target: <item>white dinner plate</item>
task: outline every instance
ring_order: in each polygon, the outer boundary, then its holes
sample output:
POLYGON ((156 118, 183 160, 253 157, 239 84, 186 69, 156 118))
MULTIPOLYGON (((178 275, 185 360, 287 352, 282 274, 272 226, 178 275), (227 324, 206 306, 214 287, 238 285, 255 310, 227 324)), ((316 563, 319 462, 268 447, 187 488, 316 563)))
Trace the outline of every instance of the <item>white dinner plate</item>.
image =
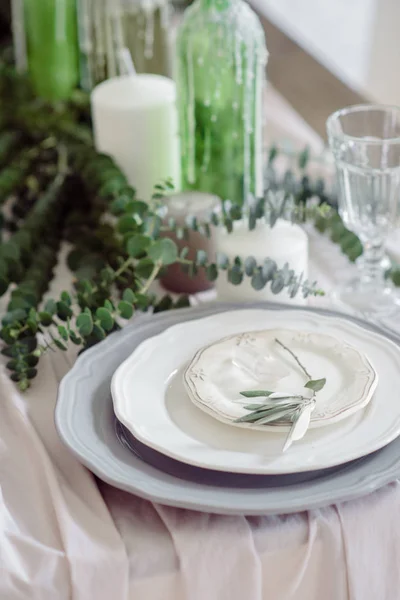
POLYGON ((311 417, 310 428, 314 428, 329 425, 344 419, 367 405, 376 389, 378 377, 367 357, 357 349, 331 335, 315 332, 290 330, 285 328, 234 334, 216 342, 198 351, 184 373, 184 383, 189 396, 196 406, 223 422, 234 426, 261 430, 265 432, 281 430, 286 432, 290 427, 290 423, 266 426, 236 421, 250 412, 243 407, 247 405, 262 403, 266 398, 245 399, 239 392, 250 390, 266 390, 283 394, 301 394, 308 397, 313 393, 304 387, 309 379, 326 379, 325 385, 316 395, 316 405, 311 417), (307 377, 290 352, 294 353, 311 377, 307 377))
POLYGON ((182 462, 205 468, 231 472, 269 474, 293 473, 328 468, 366 455, 386 445, 400 434, 400 391, 400 359, 400 351, 396 345, 385 338, 360 327, 344 319, 322 316, 305 311, 291 310, 276 311, 248 309, 228 312, 171 327, 163 333, 143 342, 117 370, 113 378, 111 388, 116 415, 138 440, 164 454, 182 462), (201 348, 226 336, 241 332, 278 327, 319 332, 338 338, 357 348, 366 355, 379 375, 379 382, 373 398, 367 407, 337 424, 308 431, 305 437, 282 455, 284 434, 276 432, 269 435, 259 431, 235 428, 220 422, 201 411, 189 400, 182 379, 182 375, 193 355, 201 348))

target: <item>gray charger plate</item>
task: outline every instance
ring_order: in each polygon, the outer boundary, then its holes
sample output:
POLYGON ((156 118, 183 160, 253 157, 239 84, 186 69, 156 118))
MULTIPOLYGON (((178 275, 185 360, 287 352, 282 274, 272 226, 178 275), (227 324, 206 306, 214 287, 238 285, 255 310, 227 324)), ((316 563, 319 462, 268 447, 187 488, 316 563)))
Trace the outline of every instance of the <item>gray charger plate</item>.
MULTIPOLYGON (((330 468, 292 474, 273 475, 245 474, 217 471, 206 468, 202 468, 183 463, 160 453, 142 443, 132 435, 126 427, 115 418, 115 432, 121 444, 146 463, 166 473, 178 478, 193 482, 220 487, 241 488, 258 488, 283 487, 323 477, 343 469, 343 465, 330 468)), ((346 468, 362 460, 367 460, 366 457, 345 464, 346 468)))
MULTIPOLYGON (((179 322, 195 319, 233 309, 243 309, 243 305, 211 304, 199 307, 174 312, 143 316, 83 354, 60 384, 55 416, 56 427, 62 439, 79 460, 101 479, 117 487, 154 502, 206 512, 229 514, 261 515, 290 513, 315 508, 365 495, 400 477, 400 437, 376 453, 333 470, 314 473, 308 478, 298 480, 295 475, 269 477, 256 475, 254 480, 232 479, 232 474, 219 473, 219 483, 206 475, 201 479, 185 478, 182 472, 164 471, 144 461, 136 444, 122 444, 116 433, 115 422, 110 395, 110 383, 114 371, 133 351, 144 340, 179 322), (259 476, 266 479, 261 487, 254 483, 259 476)), ((383 332, 377 327, 359 319, 331 311, 300 307, 299 309, 330 316, 339 316, 382 334, 398 343, 398 338, 383 332)), ((289 309, 285 305, 256 303, 245 307, 273 310, 289 309)))

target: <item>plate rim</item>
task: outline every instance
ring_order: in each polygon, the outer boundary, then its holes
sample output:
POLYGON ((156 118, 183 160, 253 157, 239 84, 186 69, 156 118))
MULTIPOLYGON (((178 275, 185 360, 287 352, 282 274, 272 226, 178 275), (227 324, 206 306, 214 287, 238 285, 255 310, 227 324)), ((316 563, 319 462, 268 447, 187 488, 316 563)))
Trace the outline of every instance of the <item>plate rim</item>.
MULTIPOLYGON (((341 421, 361 409, 366 407, 371 400, 379 381, 379 377, 377 372, 366 355, 350 344, 342 341, 329 334, 322 334, 317 332, 303 331, 298 330, 297 333, 305 335, 322 335, 330 338, 346 349, 357 354, 357 358, 365 367, 368 373, 363 373, 365 380, 363 394, 347 408, 342 409, 336 412, 333 416, 327 417, 311 418, 310 429, 328 426, 341 421)), ((196 382, 190 379, 190 371, 200 362, 202 355, 215 346, 247 333, 260 334, 272 331, 284 331, 283 327, 278 329, 265 329, 239 333, 229 335, 206 346, 198 350, 183 372, 183 379, 186 390, 192 402, 202 410, 224 423, 234 425, 232 421, 225 418, 218 411, 214 411, 202 398, 196 387, 196 382)), ((265 431, 289 431, 290 426, 278 425, 280 426, 252 427, 255 429, 265 431)), ((246 428, 250 428, 252 426, 245 423, 235 425, 246 428)), ((293 333, 297 331, 296 330, 287 330, 293 333)))
MULTIPOLYGON (((400 473, 400 454, 396 440, 377 453, 370 456, 367 463, 356 464, 351 470, 341 471, 323 482, 312 482, 295 486, 295 495, 286 494, 275 499, 275 494, 263 494, 261 499, 249 489, 235 489, 234 495, 231 489, 220 490, 211 486, 207 489, 203 485, 183 484, 171 476, 166 479, 154 468, 143 468, 139 460, 129 453, 132 472, 139 475, 134 477, 126 477, 121 463, 121 470, 125 477, 110 472, 104 460, 99 460, 95 452, 88 456, 85 444, 69 426, 67 417, 73 408, 72 397, 81 409, 93 398, 85 394, 81 402, 77 402, 79 383, 86 380, 94 387, 94 380, 91 376, 91 365, 101 354, 112 353, 127 335, 130 339, 130 353, 133 338, 144 332, 144 340, 148 331, 152 336, 159 326, 167 328, 171 321, 177 323, 182 318, 188 320, 196 318, 198 314, 213 314, 225 310, 242 308, 237 303, 210 307, 206 305, 195 309, 180 309, 180 315, 158 315, 152 324, 141 316, 123 330, 110 335, 106 340, 90 349, 78 358, 74 365, 60 383, 54 417, 57 431, 66 447, 97 476, 109 484, 150 501, 157 502, 170 506, 210 513, 236 515, 266 515, 287 514, 321 507, 334 503, 351 500, 370 493, 396 480, 400 473), (154 489, 154 478, 159 481, 154 489), (333 478, 334 484, 329 487, 333 478)), ((374 331, 400 346, 400 337, 356 317, 327 309, 314 308, 313 312, 347 318, 362 327, 374 331)), ((122 459, 113 455, 108 447, 109 460, 122 463, 122 459)), ((268 308, 278 311, 283 305, 269 303, 268 308)), ((94 428, 92 443, 96 446, 98 442, 98 434, 94 428)), ((111 375, 101 372, 101 376, 109 382, 111 375)), ((255 308, 265 307, 265 303, 252 303, 255 308)))
MULTIPOLYGON (((132 428, 132 423, 121 408, 123 408, 116 398, 115 388, 119 373, 127 369, 136 350, 116 369, 111 381, 111 389, 115 413, 117 417, 140 442, 176 460, 202 468, 208 468, 205 464, 195 458, 190 460, 175 453, 170 449, 159 445, 148 437, 143 436, 142 432, 132 428)), ((266 466, 245 468, 230 465, 228 471, 242 473, 271 475, 316 470, 337 466, 370 454, 380 449, 398 437, 400 430, 400 420, 395 431, 385 433, 384 440, 378 443, 367 452, 360 454, 354 454, 339 461, 311 467, 304 464, 301 469, 281 471, 270 467, 267 473, 266 466)), ((358 327, 365 335, 366 331, 377 336, 377 333, 349 319, 346 314, 333 312, 320 315, 339 319, 346 326, 350 325, 358 327)), ((161 336, 169 337, 177 329, 185 325, 185 321, 166 328, 163 332, 146 339, 141 345, 147 352, 147 347, 161 336)), ((295 308, 279 304, 281 312, 289 312, 304 313, 309 316, 317 312, 300 306, 295 308)), ((239 310, 247 312, 259 309, 268 311, 270 307, 269 302, 263 305, 252 307, 248 305, 239 305, 239 310)), ((390 343, 399 354, 399 347, 385 335, 381 336, 385 343, 390 343)), ((218 466, 214 464, 212 468, 223 472, 228 470, 226 465, 218 466)), ((212 313, 203 319, 209 319, 216 316, 212 313)), ((202 322, 203 317, 190 320, 202 322)), ((218 312, 232 312, 228 310, 218 312)))

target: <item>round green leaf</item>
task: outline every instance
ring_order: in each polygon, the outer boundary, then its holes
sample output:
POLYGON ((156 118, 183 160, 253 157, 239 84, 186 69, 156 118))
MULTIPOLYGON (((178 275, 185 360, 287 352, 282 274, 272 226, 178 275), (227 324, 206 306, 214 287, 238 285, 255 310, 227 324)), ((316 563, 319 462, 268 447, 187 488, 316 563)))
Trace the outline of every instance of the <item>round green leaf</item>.
POLYGON ((15 372, 11 374, 10 377, 12 381, 17 382, 21 381, 24 377, 24 375, 20 373, 16 372, 15 372))
POLYGON ((29 355, 25 357, 25 361, 27 365, 31 367, 35 367, 38 363, 39 362, 39 358, 33 355, 29 355))
POLYGON ((164 265, 169 265, 175 263, 178 257, 178 249, 176 245, 173 241, 168 238, 164 238, 153 243, 149 248, 147 253, 154 263, 160 262, 164 265))
POLYGON ((225 270, 229 267, 229 259, 227 255, 221 252, 218 252, 216 257, 218 268, 225 270))
POLYGON ((80 314, 77 318, 76 322, 76 326, 77 326, 80 334, 84 337, 90 336, 93 330, 93 322, 92 317, 90 313, 85 312, 80 314))
POLYGON ((199 266, 204 266, 208 261, 208 257, 207 253, 203 250, 198 250, 197 252, 196 261, 199 266))
POLYGON ((251 256, 247 258, 246 259, 244 263, 245 272, 247 276, 252 276, 257 266, 257 263, 254 257, 251 256))
POLYGON ((6 363, 6 368, 13 371, 18 370, 19 367, 21 363, 20 360, 18 360, 14 358, 6 363))
POLYGON ((273 277, 275 273, 277 270, 277 265, 275 261, 271 259, 266 259, 263 264, 262 267, 262 275, 266 282, 270 281, 273 277))
POLYGON ((261 269, 257 269, 253 276, 252 275, 251 284, 253 288, 254 289, 258 291, 263 289, 266 285, 267 281, 264 277, 261 269))
POLYGON ((130 319, 133 315, 134 310, 132 305, 129 303, 125 301, 121 301, 118 305, 118 309, 120 314, 122 318, 126 319, 130 319))
POLYGON ((129 288, 128 288, 124 290, 122 297, 123 300, 131 304, 134 304, 136 299, 135 296, 134 292, 129 288))
POLYGON ((206 276, 208 280, 212 282, 216 280, 218 277, 218 269, 215 263, 211 263, 206 269, 206 276))
POLYGON ((25 320, 27 315, 26 311, 20 308, 7 312, 6 314, 2 320, 2 324, 5 326, 14 323, 20 322, 25 320))
POLYGON ((57 314, 60 319, 64 321, 66 321, 73 316, 73 313, 71 309, 65 302, 61 301, 60 301, 58 302, 57 303, 57 314))
POLYGON ((123 215, 118 221, 118 228, 119 232, 123 234, 129 232, 133 232, 137 230, 138 225, 136 221, 132 216, 128 215, 123 215))
POLYGON ((71 331, 70 330, 70 334, 69 332, 71 342, 76 345, 80 345, 82 343, 82 339, 78 336, 77 336, 75 332, 71 331))
POLYGON ((161 229, 162 223, 162 219, 157 215, 151 215, 145 219, 145 231, 151 238, 155 239, 159 234, 161 229))
POLYGON ((61 299, 67 306, 71 306, 72 302, 71 297, 69 293, 65 291, 64 290, 61 294, 61 299))
POLYGON ((130 257, 135 258, 145 252, 152 242, 151 238, 142 234, 137 234, 129 237, 126 243, 126 249, 130 257))
POLYGON ((137 200, 133 200, 126 205, 125 210, 128 213, 132 213, 142 218, 149 212, 149 205, 146 203, 142 201, 137 200))
POLYGON ((173 305, 173 301, 171 297, 172 296, 166 295, 155 305, 154 309, 154 313, 162 312, 171 309, 173 305))
POLYGON ((31 354, 36 348, 37 346, 37 341, 36 337, 32 336, 31 337, 27 337, 22 339, 18 341, 18 346, 20 354, 27 355, 31 354))
POLYGON ((46 311, 44 311, 39 313, 39 318, 42 325, 46 327, 51 325, 52 321, 53 321, 52 314, 46 311))
POLYGON ((278 275, 272 280, 270 288, 273 294, 278 294, 284 289, 285 285, 284 278, 280 275, 278 275))
POLYGON ((235 285, 239 285, 242 283, 243 279, 243 273, 242 269, 239 265, 235 264, 232 268, 228 270, 228 280, 231 284, 235 285))
POLYGON ((53 341, 57 348, 61 350, 66 351, 67 349, 66 345, 61 342, 60 340, 56 339, 53 340, 53 341))
POLYGON ((135 299, 135 303, 138 309, 143 311, 147 309, 152 302, 152 297, 148 294, 137 294, 135 299))
POLYGON ((26 372, 26 376, 28 379, 32 379, 36 377, 37 373, 37 369, 35 368, 28 368, 26 372))
POLYGON ((58 332, 62 339, 66 341, 70 340, 69 339, 69 335, 67 330, 64 326, 60 325, 58 327, 58 332))
POLYGON ((106 333, 102 327, 96 324, 94 324, 93 329, 92 336, 95 340, 100 341, 101 341, 106 338, 106 333))
POLYGON ((99 307, 96 312, 96 316, 100 321, 101 326, 107 333, 107 331, 111 331, 114 325, 114 319, 110 311, 103 307, 99 307))
POLYGON ((186 259, 189 253, 189 248, 185 246, 180 252, 180 257, 182 260, 186 259))
POLYGON ((28 320, 27 318, 26 324, 29 328, 32 334, 34 334, 37 332, 38 326, 35 320, 29 318, 28 320))
POLYGON ((145 278, 145 279, 149 277, 153 270, 154 265, 152 259, 151 259, 147 257, 142 259, 137 263, 137 264, 135 268, 135 273, 138 277, 145 278))

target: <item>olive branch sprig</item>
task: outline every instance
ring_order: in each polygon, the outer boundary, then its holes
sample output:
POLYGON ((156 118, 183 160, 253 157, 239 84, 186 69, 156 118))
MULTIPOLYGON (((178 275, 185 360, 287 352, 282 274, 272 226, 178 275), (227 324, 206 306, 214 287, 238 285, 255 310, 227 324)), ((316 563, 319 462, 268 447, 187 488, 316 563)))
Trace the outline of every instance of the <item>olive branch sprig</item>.
POLYGON ((266 401, 255 404, 247 404, 243 407, 250 412, 234 422, 241 423, 250 423, 260 425, 264 425, 275 422, 288 421, 294 423, 306 406, 315 403, 316 394, 323 389, 326 383, 326 378, 317 379, 313 379, 307 369, 293 351, 279 340, 275 338, 275 342, 291 356, 303 372, 307 379, 304 388, 312 391, 312 396, 306 396, 303 394, 287 394, 283 392, 275 392, 268 390, 250 390, 239 392, 244 398, 269 398, 266 401))

